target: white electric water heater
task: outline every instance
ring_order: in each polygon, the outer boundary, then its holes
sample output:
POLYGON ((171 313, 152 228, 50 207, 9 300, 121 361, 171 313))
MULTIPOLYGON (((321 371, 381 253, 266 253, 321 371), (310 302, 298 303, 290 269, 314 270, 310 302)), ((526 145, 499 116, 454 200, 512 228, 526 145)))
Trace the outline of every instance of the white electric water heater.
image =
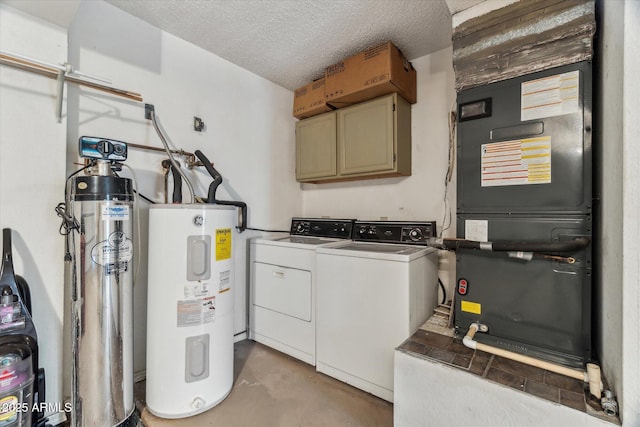
POLYGON ((180 418, 199 414, 217 405, 230 393, 233 382, 233 286, 234 282, 233 231, 237 213, 234 207, 205 204, 151 205, 149 213, 147 340, 146 401, 150 413, 165 418, 180 418))

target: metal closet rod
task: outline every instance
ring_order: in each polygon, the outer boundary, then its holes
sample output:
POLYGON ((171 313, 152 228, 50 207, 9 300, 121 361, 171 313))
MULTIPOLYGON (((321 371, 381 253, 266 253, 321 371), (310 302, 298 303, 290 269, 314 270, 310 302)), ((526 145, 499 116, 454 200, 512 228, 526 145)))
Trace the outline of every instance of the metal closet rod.
MULTIPOLYGON (((86 86, 115 95, 140 102, 143 102, 142 94, 126 90, 119 89, 86 80, 81 78, 71 76, 64 70, 68 67, 62 67, 21 57, 5 52, 0 51, 0 65, 5 65, 42 75, 49 78, 58 79, 62 72, 64 80, 81 85, 86 86)), ((94 80, 99 78, 92 77, 94 80)))
MULTIPOLYGON (((86 80, 81 78, 70 76, 69 72, 85 76, 95 80, 108 81, 99 77, 86 74, 77 71, 73 71, 68 65, 62 66, 51 64, 17 54, 4 51, 0 51, 0 65, 5 65, 26 71, 32 72, 50 78, 60 80, 61 76, 66 81, 86 86, 135 101, 143 102, 142 95, 134 92, 115 88, 86 80)), ((182 150, 169 150, 173 153, 186 157, 186 163, 189 168, 203 165, 196 158, 195 154, 182 150)), ((130 147, 144 150, 165 152, 164 148, 148 146, 134 143, 126 143, 130 147)), ((61 102, 61 93, 59 96, 61 102)))

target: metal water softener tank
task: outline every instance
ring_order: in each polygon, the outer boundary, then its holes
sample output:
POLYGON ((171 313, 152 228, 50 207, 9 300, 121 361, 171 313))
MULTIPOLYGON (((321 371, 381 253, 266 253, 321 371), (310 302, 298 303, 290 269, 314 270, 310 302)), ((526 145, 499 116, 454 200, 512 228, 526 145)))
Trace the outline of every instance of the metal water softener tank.
POLYGON ((133 270, 133 201, 134 197, 130 180, 116 176, 112 170, 114 163, 108 160, 97 160, 96 165, 91 168, 88 176, 77 176, 71 179, 67 210, 78 221, 79 229, 71 234, 69 241, 74 258, 73 280, 71 284, 72 306, 72 401, 73 407, 72 426, 116 426, 127 420, 134 410, 133 385, 133 270))

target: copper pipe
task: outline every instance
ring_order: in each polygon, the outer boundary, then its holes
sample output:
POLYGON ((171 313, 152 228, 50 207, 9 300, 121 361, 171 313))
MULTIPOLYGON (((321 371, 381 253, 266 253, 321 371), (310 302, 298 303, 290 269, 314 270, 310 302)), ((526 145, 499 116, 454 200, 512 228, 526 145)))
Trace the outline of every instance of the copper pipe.
MULTIPOLYGON (((171 153, 186 157, 186 163, 188 168, 192 168, 196 166, 202 166, 201 162, 196 160, 195 154, 179 149, 181 150, 169 150, 171 153)), ((128 147, 151 151, 156 151, 166 153, 166 149, 159 147, 148 146, 134 143, 127 143, 128 147)))
MULTIPOLYGON (((58 78, 59 70, 51 67, 48 67, 8 55, 0 53, 0 64, 14 67, 25 71, 29 71, 38 74, 51 78, 56 79, 58 78)), ((119 89, 91 82, 67 75, 65 75, 64 79, 69 82, 91 87, 91 88, 136 101, 142 102, 143 100, 142 95, 134 92, 119 89)))

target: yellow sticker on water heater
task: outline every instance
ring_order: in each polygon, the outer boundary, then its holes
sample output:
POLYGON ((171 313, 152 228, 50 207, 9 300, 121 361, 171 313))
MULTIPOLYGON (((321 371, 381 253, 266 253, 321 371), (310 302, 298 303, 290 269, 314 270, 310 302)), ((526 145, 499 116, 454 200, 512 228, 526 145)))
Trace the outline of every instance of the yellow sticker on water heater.
POLYGON ((461 301, 461 311, 479 315, 481 314, 481 304, 473 302, 467 301, 461 301))
POLYGON ((232 230, 229 228, 222 229, 216 229, 216 261, 226 260, 231 258, 232 244, 232 230))

